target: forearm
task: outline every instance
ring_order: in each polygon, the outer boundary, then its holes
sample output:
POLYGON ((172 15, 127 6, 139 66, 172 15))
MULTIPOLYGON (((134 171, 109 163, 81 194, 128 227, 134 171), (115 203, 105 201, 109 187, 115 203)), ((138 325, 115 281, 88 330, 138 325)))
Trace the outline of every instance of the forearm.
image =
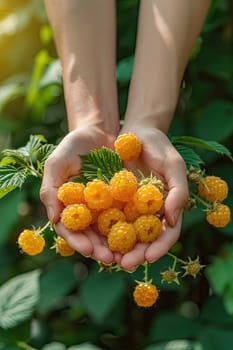
POLYGON ((50 22, 54 33, 57 50, 61 61, 63 72, 64 89, 68 119, 69 129, 72 130, 84 125, 95 124, 100 127, 111 133, 118 133, 118 121, 117 98, 115 72, 115 4, 114 0, 70 0, 66 1, 56 0, 45 0, 45 4, 50 22))
POLYGON ((196 38, 200 31, 208 10, 210 0, 178 0, 174 1, 170 0, 141 0, 135 60, 129 95, 125 121, 126 124, 132 124, 132 121, 140 123, 145 126, 147 125, 154 126, 165 132, 169 127, 176 105, 179 92, 180 83, 189 57, 196 38))

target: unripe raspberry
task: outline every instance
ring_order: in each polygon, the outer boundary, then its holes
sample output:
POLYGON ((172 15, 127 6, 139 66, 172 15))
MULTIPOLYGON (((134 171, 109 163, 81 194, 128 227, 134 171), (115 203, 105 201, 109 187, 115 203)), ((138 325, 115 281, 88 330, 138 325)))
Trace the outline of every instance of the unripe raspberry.
POLYGON ((137 185, 137 180, 133 173, 125 169, 123 170, 118 172, 114 174, 114 175, 110 181, 110 183, 112 194, 114 199, 125 202, 130 201, 133 197, 137 189, 138 183, 137 185))
POLYGON ((137 239, 141 242, 144 243, 148 243, 152 242, 158 238, 161 233, 162 229, 162 224, 159 218, 153 215, 143 215, 139 217, 138 217, 134 223, 134 227, 137 235, 137 239))
POLYGON ((126 217, 126 220, 129 222, 133 222, 141 215, 138 210, 134 202, 132 201, 126 203, 123 210, 126 217))
POLYGON ((210 225, 220 228, 221 227, 225 227, 230 221, 231 217, 231 213, 230 208, 226 205, 219 203, 215 206, 214 206, 213 210, 208 210, 206 214, 206 219, 210 225))
POLYGON ((72 256, 75 252, 75 250, 69 246, 66 240, 59 236, 54 238, 55 242, 55 245, 51 248, 55 248, 56 249, 56 253, 58 253, 62 256, 65 257, 72 256))
POLYGON ((215 176, 206 176, 203 180, 199 182, 198 187, 198 191, 201 196, 210 202, 214 202, 216 201, 221 202, 227 197, 228 193, 228 186, 226 182, 227 181, 225 181, 219 177, 215 176))
POLYGON ((113 200, 111 193, 110 187, 105 183, 98 179, 96 179, 91 182, 87 183, 84 193, 85 200, 89 208, 99 210, 103 210, 108 208, 111 207, 113 200))
POLYGON ((128 133, 122 134, 118 136, 114 144, 115 150, 119 155, 120 159, 124 161, 130 161, 135 160, 140 156, 142 149, 142 144, 138 137, 134 134, 130 132, 128 133))
POLYGON ((43 237, 37 232, 33 230, 24 229, 20 234, 18 238, 18 244, 22 251, 27 254, 31 256, 37 255, 41 253, 43 250, 45 246, 45 241, 43 237))
POLYGON ((173 270, 173 269, 169 267, 169 269, 162 272, 161 271, 162 279, 162 283, 165 282, 167 282, 169 284, 174 282, 178 284, 179 284, 178 275, 181 272, 177 272, 173 270))
POLYGON ((150 282, 140 282, 135 288, 133 294, 134 300, 137 305, 141 307, 150 307, 153 305, 154 305, 158 298, 159 294, 157 287, 150 282))
POLYGON ((189 259, 185 265, 183 266, 182 266, 185 270, 185 272, 183 276, 190 275, 195 278, 196 278, 196 275, 203 269, 204 265, 202 265, 201 266, 200 261, 198 256, 195 260, 191 260, 190 256, 189 259))
POLYGON ((132 250, 136 242, 136 235, 135 230, 132 224, 120 221, 117 222, 117 223, 113 225, 108 235, 108 244, 111 251, 115 251, 124 254, 132 250))
POLYGON ((107 236, 111 228, 116 222, 121 221, 125 221, 125 217, 124 213, 120 210, 116 208, 110 208, 108 209, 107 209, 102 212, 101 213, 98 218, 98 228, 101 233, 106 236, 107 236))
POLYGON ((62 212, 61 217, 61 221, 66 228, 72 231, 76 231, 86 229, 90 224, 92 220, 91 212, 90 211, 85 204, 74 204, 66 207, 62 212))
POLYGON ((85 186, 81 183, 69 182, 65 183, 63 185, 59 187, 57 195, 58 199, 66 206, 72 204, 78 204, 83 203, 85 202, 84 197, 84 190, 85 186))
POLYGON ((153 185, 149 184, 148 185, 144 185, 138 188, 138 189, 134 197, 134 201, 139 213, 144 214, 153 214, 159 211, 163 204, 163 195, 159 190, 158 188, 153 185))

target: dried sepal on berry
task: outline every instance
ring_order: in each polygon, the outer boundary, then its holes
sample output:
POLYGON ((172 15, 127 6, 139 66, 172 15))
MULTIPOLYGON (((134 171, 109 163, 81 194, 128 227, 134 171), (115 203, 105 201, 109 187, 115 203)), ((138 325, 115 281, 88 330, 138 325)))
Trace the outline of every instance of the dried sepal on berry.
POLYGON ((55 249, 57 254, 59 254, 64 257, 66 257, 74 255, 75 251, 72 247, 70 247, 66 240, 63 238, 59 236, 55 237, 54 238, 55 243, 51 248, 51 249, 55 249))
POLYGON ((169 266, 168 270, 162 271, 161 274, 162 278, 161 282, 163 283, 164 282, 168 282, 166 283, 170 284, 174 282, 178 284, 178 285, 180 284, 178 278, 178 276, 180 272, 178 270, 178 272, 173 269, 170 267, 169 266))
POLYGON ((147 184, 153 185, 158 188, 161 193, 165 192, 164 191, 164 183, 155 175, 151 173, 149 177, 145 177, 141 171, 139 169, 138 171, 141 177, 141 180, 139 182, 139 187, 143 186, 144 185, 149 185, 147 184))
POLYGON ((185 270, 185 274, 184 272, 183 277, 190 275, 194 278, 196 278, 197 274, 206 266, 201 264, 200 265, 200 261, 198 256, 195 260, 193 260, 189 257, 188 256, 188 261, 181 267, 185 270))

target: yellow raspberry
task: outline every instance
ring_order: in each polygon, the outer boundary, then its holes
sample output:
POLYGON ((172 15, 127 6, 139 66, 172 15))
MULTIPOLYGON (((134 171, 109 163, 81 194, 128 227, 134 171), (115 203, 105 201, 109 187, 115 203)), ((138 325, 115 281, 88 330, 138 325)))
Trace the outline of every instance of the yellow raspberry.
POLYGON ((72 231, 76 231, 86 229, 90 224, 92 220, 91 212, 90 211, 85 204, 72 204, 74 205, 70 205, 63 209, 61 216, 61 221, 66 228, 72 231))
POLYGON ((99 214, 103 211, 92 209, 89 208, 92 218, 91 222, 90 223, 91 225, 97 223, 99 214))
POLYGON ((117 222, 117 223, 113 225, 108 235, 108 244, 111 251, 115 251, 124 254, 132 250, 136 242, 136 235, 135 230, 132 224, 120 221, 117 222))
POLYGON ((113 199, 112 206, 110 207, 115 208, 117 208, 121 210, 122 210, 125 204, 126 203, 115 199, 113 199))
POLYGON ((23 252, 31 256, 37 255, 41 253, 43 250, 45 246, 45 241, 43 237, 39 233, 34 230, 32 230, 24 229, 20 234, 18 238, 18 244, 22 251, 23 252))
POLYGON ((231 213, 230 208, 226 205, 219 203, 211 210, 208 210, 206 214, 206 219, 208 222, 210 224, 216 227, 225 227, 230 221, 231 217, 231 213))
POLYGON ((55 245, 51 248, 55 248, 57 253, 64 257, 72 256, 75 252, 75 250, 69 246, 66 240, 59 236, 54 238, 55 242, 55 245))
POLYGON ((157 287, 150 282, 140 282, 135 288, 133 294, 134 300, 137 305, 141 307, 150 307, 154 305, 158 298, 159 294, 157 287))
POLYGON ((113 200, 111 193, 110 187, 105 183, 98 179, 96 179, 92 181, 88 183, 87 183, 86 187, 84 191, 84 196, 87 204, 89 208, 97 210, 103 210, 108 208, 111 207, 113 200))
POLYGON ((136 232, 138 241, 142 242, 143 243, 148 243, 152 242, 158 238, 161 233, 162 229, 162 224, 159 218, 153 215, 143 215, 136 219, 134 223, 134 227, 136 232))
POLYGON ((140 214, 134 202, 132 201, 128 202, 127 202, 124 207, 123 210, 126 217, 126 221, 130 222, 134 222, 140 215, 140 214))
POLYGON ((227 197, 228 193, 228 186, 226 182, 227 181, 225 181, 219 177, 215 176, 206 176, 203 180, 198 183, 198 191, 201 196, 210 202, 214 202, 216 201, 221 202, 227 197))
POLYGON ((68 182, 66 183, 65 183, 59 187, 57 195, 58 199, 66 206, 72 204, 78 204, 83 203, 85 202, 84 197, 84 190, 85 186, 82 183, 68 182))
POLYGON ((158 188, 153 185, 149 184, 139 187, 134 197, 135 204, 138 210, 141 214, 153 214, 159 211, 163 204, 163 195, 158 188))
POLYGON ((109 208, 102 212, 98 217, 98 228, 101 233, 106 236, 107 236, 111 228, 116 222, 121 221, 125 221, 125 217, 124 213, 120 210, 116 208, 109 208))
POLYGON ((124 161, 130 161, 138 159, 141 153, 142 149, 142 144, 138 137, 134 134, 130 132, 127 133, 119 135, 114 144, 115 150, 119 155, 120 159, 124 161))
POLYGON ((117 200, 125 202, 130 201, 133 197, 137 189, 138 183, 137 185, 137 180, 133 173, 124 169, 123 170, 116 173, 114 175, 110 181, 110 185, 112 193, 113 198, 117 200))

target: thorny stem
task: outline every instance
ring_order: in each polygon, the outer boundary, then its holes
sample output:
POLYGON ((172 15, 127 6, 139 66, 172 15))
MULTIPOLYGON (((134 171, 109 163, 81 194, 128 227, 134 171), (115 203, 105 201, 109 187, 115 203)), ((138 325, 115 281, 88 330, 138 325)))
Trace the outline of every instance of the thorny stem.
POLYGON ((203 199, 199 197, 199 196, 192 192, 191 191, 191 196, 197 200, 199 202, 209 209, 211 208, 211 204, 210 204, 203 199))
POLYGON ((40 234, 44 232, 49 226, 51 230, 52 228, 51 223, 49 220, 43 227, 39 229, 40 234))
POLYGON ((169 252, 168 251, 167 255, 170 256, 177 262, 177 261, 183 264, 187 264, 185 263, 187 262, 179 258, 173 254, 169 252))
POLYGON ((172 267, 172 270, 175 271, 176 263, 177 263, 177 259, 178 258, 174 259, 172 267))

